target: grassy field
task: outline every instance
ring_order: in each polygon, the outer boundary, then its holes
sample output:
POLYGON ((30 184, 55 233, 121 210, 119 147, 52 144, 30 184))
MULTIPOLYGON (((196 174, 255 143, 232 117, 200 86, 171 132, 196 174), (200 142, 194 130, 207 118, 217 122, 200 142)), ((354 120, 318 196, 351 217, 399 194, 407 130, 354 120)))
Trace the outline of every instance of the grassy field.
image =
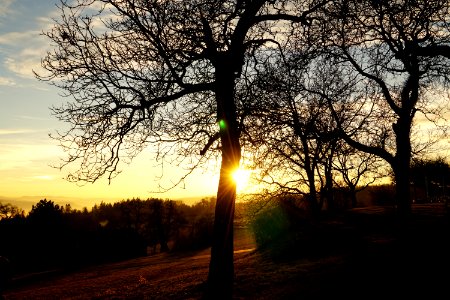
MULTIPOLYGON (((295 243, 280 243, 257 251, 251 233, 245 229, 237 229, 235 247, 235 274, 234 299, 321 299, 342 297, 354 299, 375 299, 397 297, 423 297, 427 299, 448 299, 450 292, 450 251, 449 241, 450 237, 449 222, 442 205, 415 205, 413 217, 402 223, 398 222, 389 207, 376 207, 359 209, 323 220, 300 237, 296 237, 295 243)), ((50 273, 28 278, 16 278, 11 287, 5 294, 6 300, 17 299, 201 299, 208 270, 209 258, 209 249, 196 252, 159 254, 120 262, 85 268, 69 273, 50 273)))

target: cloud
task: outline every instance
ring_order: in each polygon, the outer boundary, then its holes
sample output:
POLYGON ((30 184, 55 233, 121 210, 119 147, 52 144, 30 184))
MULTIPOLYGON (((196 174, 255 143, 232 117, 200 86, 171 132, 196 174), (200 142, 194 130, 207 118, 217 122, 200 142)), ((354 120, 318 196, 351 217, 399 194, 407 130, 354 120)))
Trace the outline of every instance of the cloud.
POLYGON ((23 134, 37 132, 36 130, 26 129, 0 129, 0 136, 2 135, 6 135, 23 134))
POLYGON ((5 77, 0 77, 0 86, 12 86, 16 85, 16 83, 13 79, 5 77))
MULTIPOLYGON (((3 17, 9 15, 13 13, 13 10, 11 9, 12 5, 15 1, 16 0, 0 0, 0 17, 3 17)), ((2 23, 1 20, 0 23, 2 23)))
POLYGON ((0 35, 0 44, 6 45, 13 46, 20 44, 27 44, 32 40, 37 39, 35 38, 39 37, 39 32, 34 30, 30 30, 32 31, 18 32, 9 32, 2 35, 0 35))
POLYGON ((40 63, 42 54, 47 50, 48 46, 43 37, 35 29, 30 31, 20 32, 11 32, 1 35, 0 36, 0 43, 8 47, 3 49, 3 54, 5 57, 3 63, 8 70, 16 74, 17 76, 25 78, 34 78, 33 70, 39 70, 41 67, 40 63))
POLYGON ((28 177, 31 179, 34 180, 40 180, 47 181, 54 180, 54 177, 50 175, 37 175, 35 176, 28 177))
POLYGON ((55 180, 55 177, 50 175, 35 175, 23 176, 23 175, 33 171, 33 169, 29 168, 24 168, 17 174, 12 174, 11 178, 10 176, 8 180, 13 180, 17 182, 27 183, 39 181, 44 181, 46 182, 55 180))
MULTIPOLYGON (((0 35, 0 44, 2 47, 0 50, 0 57, 3 56, 3 64, 7 70, 22 78, 29 79, 34 79, 34 75, 33 71, 44 74, 46 73, 41 64, 41 59, 50 48, 49 41, 42 33, 51 29, 54 25, 54 19, 59 19, 61 13, 57 7, 46 9, 45 16, 36 16, 32 27, 28 27, 25 31, 20 31, 15 24, 10 24, 5 28, 15 28, 15 31, 11 31, 0 35)), ((14 0, 0 0, 0 19, 4 15, 11 14, 14 0)), ((105 25, 101 21, 96 19, 97 27, 101 28, 105 25)), ((11 83, 11 81, 5 81, 0 79, 0 85, 5 85, 5 83, 11 83)), ((110 13, 105 13, 106 16, 115 16, 110 13)))
POLYGON ((17 118, 24 120, 42 121, 48 121, 49 119, 50 118, 45 118, 33 116, 23 115, 18 115, 17 118))
POLYGON ((12 72, 21 77, 28 78, 34 78, 33 70, 37 70, 41 67, 40 62, 40 57, 29 56, 23 55, 19 55, 14 58, 10 57, 5 60, 5 64, 8 70, 12 72))
POLYGON ((48 144, 1 144, 0 153, 0 171, 13 170, 19 170, 24 173, 27 170, 33 170, 36 168, 40 168, 44 166, 48 167, 55 159, 61 155, 61 150, 56 145, 48 144))
POLYGON ((0 44, 3 45, 2 54, 4 56, 3 63, 7 70, 22 78, 34 78, 33 70, 41 70, 41 59, 43 54, 45 54, 49 46, 48 43, 38 30, 31 30, 20 32, 10 32, 0 35, 0 44))

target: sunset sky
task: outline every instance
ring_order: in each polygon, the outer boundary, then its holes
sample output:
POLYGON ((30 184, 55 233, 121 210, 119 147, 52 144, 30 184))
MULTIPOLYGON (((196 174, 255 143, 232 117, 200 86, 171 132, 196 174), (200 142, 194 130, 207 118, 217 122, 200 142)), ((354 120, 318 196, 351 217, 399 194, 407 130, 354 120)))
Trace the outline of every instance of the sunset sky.
MULTIPOLYGON (((60 170, 54 167, 64 155, 61 148, 48 135, 68 125, 58 121, 51 113, 50 107, 59 105, 69 100, 60 96, 60 91, 53 87, 36 79, 33 74, 33 70, 39 73, 41 60, 50 46, 48 41, 40 34, 50 28, 53 18, 59 18, 58 0, 0 0, 0 202, 17 204, 28 210, 31 205, 45 198, 60 204, 70 203, 76 208, 90 207, 102 201, 108 202, 139 197, 143 199, 154 197, 165 199, 185 200, 191 203, 202 198, 215 195, 218 181, 218 169, 199 170, 192 174, 180 185, 164 193, 158 193, 158 186, 168 187, 188 171, 166 164, 163 170, 155 160, 152 149, 147 149, 129 165, 122 166, 122 173, 109 184, 105 177, 94 184, 83 185, 69 182, 63 179, 68 173, 67 169, 60 170)), ((413 142, 425 140, 436 131, 424 115, 417 113, 415 120, 413 142)), ((450 144, 447 138, 439 137, 439 143, 433 145, 432 154, 447 157, 450 144)), ((450 106, 447 96, 438 95, 432 102, 446 107, 444 118, 438 120, 448 126, 450 106)), ((240 190, 252 189, 252 185, 240 186, 240 190)))
MULTIPOLYGON (((68 171, 52 168, 64 154, 54 141, 47 135, 66 125, 52 117, 49 106, 62 104, 65 99, 58 95, 60 91, 34 78, 32 70, 39 71, 40 61, 49 45, 48 41, 39 34, 51 25, 52 17, 58 17, 57 0, 0 0, 0 202, 27 201, 34 203, 44 198, 60 203, 70 202, 75 207, 90 207, 103 200, 108 202, 136 197, 145 198, 150 197, 178 199, 200 199, 204 196, 215 195, 218 178, 214 170, 200 171, 189 177, 185 184, 165 193, 152 193, 158 190, 158 178, 162 171, 157 165, 149 151, 141 155, 131 165, 123 167, 123 172, 110 184, 105 180, 82 186, 63 180, 68 171)), ((176 168, 165 168, 163 185, 169 186, 171 180, 186 171, 176 168)))

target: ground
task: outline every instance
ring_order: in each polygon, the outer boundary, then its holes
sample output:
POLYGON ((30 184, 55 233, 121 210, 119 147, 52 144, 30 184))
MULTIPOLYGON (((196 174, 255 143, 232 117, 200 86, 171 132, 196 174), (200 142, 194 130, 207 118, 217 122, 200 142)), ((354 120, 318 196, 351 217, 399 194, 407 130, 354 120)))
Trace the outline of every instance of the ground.
MULTIPOLYGON (((397 297, 405 298, 448 299, 450 295, 450 268, 449 222, 443 204, 414 205, 412 217, 400 223, 390 207, 374 207, 357 209, 325 220, 304 234, 296 237, 295 243, 283 242, 276 246, 256 250, 252 236, 247 229, 237 229, 235 248, 235 274, 234 299, 324 299, 328 298, 373 299, 397 297)), ((125 261, 84 268, 77 271, 63 273, 58 272, 15 278, 5 294, 6 300, 19 299, 201 299, 208 270, 209 258, 209 248, 198 252, 158 254, 125 261)))

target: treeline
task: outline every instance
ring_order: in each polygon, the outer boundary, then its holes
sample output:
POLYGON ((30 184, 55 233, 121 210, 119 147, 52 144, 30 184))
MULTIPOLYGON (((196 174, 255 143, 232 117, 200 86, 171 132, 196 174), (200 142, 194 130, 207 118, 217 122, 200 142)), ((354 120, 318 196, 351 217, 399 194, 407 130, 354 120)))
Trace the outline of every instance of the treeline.
POLYGON ((18 208, 9 204, 1 204, 4 213, 0 217, 0 256, 7 257, 11 262, 16 273, 35 272, 46 270, 74 268, 85 265, 131 258, 167 251, 192 250, 210 246, 213 220, 215 199, 202 199, 199 203, 190 206, 178 201, 155 199, 136 199, 126 200, 115 203, 103 203, 96 205, 90 210, 86 208, 82 210, 73 209, 70 205, 61 206, 50 200, 44 199, 33 205, 32 210, 26 215, 18 208))
MULTIPOLYGON (((134 199, 111 203, 100 203, 90 209, 76 210, 69 205, 61 206, 48 199, 41 200, 33 206, 31 211, 27 214, 14 205, 0 203, 0 256, 6 257, 12 262, 14 270, 19 273, 64 268, 69 268, 98 263, 125 259, 169 251, 183 251, 210 247, 214 217, 215 198, 207 198, 191 206, 178 201, 155 199, 134 199)), ((250 225, 260 246, 267 243, 286 230, 287 221, 297 223, 304 219, 310 211, 308 195, 275 196, 271 195, 253 195, 243 203, 236 203, 235 225, 250 225), (279 208, 273 209, 273 203, 282 203, 283 214, 287 213, 291 218, 281 218, 279 208)), ((414 160, 411 165, 410 186, 414 202, 448 202, 450 194, 450 166, 443 158, 414 160)), ((340 187, 333 188, 334 210, 348 209, 356 206, 385 205, 395 205, 395 184, 365 186, 364 188, 351 190, 340 187)))

